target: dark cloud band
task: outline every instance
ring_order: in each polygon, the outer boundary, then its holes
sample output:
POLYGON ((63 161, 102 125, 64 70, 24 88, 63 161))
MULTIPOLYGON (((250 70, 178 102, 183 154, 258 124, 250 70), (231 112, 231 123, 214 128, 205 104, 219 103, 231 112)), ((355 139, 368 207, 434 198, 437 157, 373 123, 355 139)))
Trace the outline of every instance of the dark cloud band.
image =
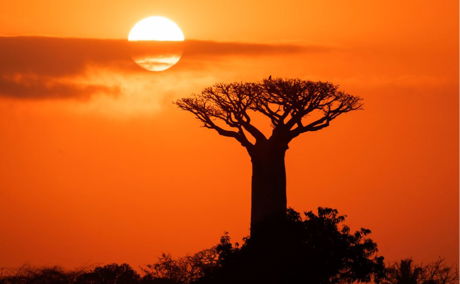
POLYGON ((181 69, 187 68, 187 64, 193 65, 193 62, 211 60, 217 57, 236 56, 265 56, 279 54, 325 51, 325 48, 308 46, 292 45, 279 45, 188 40, 181 43, 164 43, 154 46, 150 45, 138 46, 125 40, 94 39, 55 38, 45 37, 0 37, 0 96, 5 96, 17 98, 85 98, 94 93, 110 93, 119 91, 118 87, 75 83, 71 79, 77 76, 84 76, 89 66, 104 68, 117 72, 133 73, 138 72, 145 72, 130 59, 138 53, 152 52, 157 53, 173 51, 182 53, 181 69))

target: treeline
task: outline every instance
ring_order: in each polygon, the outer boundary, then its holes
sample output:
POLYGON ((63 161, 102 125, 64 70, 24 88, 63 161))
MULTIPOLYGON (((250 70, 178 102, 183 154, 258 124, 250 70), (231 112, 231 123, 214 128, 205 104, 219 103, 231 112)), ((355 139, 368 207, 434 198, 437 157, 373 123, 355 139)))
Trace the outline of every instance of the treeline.
MULTIPOLYGON (((202 268, 209 266, 199 262, 202 260, 197 260, 197 255, 177 259, 173 259, 168 255, 163 255, 159 262, 147 268, 140 274, 127 264, 111 264, 86 270, 74 271, 65 271, 61 268, 57 267, 39 268, 27 267, 23 267, 17 270, 14 274, 6 273, 0 276, 0 283, 5 284, 33 283, 36 284, 74 284, 94 284, 98 283, 115 284, 175 284, 200 283, 200 278, 205 277, 206 272, 202 268), (158 266, 158 271, 154 266, 158 266)), ((442 259, 438 260, 426 265, 414 265, 412 259, 406 259, 394 264, 387 269, 386 277, 379 282, 383 284, 443 284, 458 283, 458 277, 454 269, 445 265, 442 259)), ((335 283, 350 283, 346 281, 339 281, 335 283)))
POLYGON ((246 238, 242 244, 232 243, 228 234, 224 235, 216 246, 186 257, 174 258, 167 254, 163 254, 156 263, 142 267, 140 272, 135 270, 127 264, 113 264, 75 271, 66 271, 58 267, 44 268, 23 267, 11 273, 4 271, 0 278, 0 284, 20 284, 24 283, 45 284, 78 284, 139 284, 143 283, 162 284, 214 284, 239 283, 284 284, 311 283, 316 284, 369 282, 387 284, 443 284, 458 283, 457 269, 453 269, 440 260, 424 265, 414 264, 411 259, 406 259, 394 264, 385 266, 383 257, 378 255, 377 244, 368 237, 371 231, 364 228, 351 233, 349 226, 343 225, 345 217, 338 214, 337 210, 328 208, 318 208, 317 212, 308 211, 301 215, 292 209, 288 210, 286 220, 273 221, 259 228, 256 237, 246 238), (269 230, 271 227, 284 228, 280 231, 269 230), (279 224, 272 226, 273 222, 283 222, 279 224))

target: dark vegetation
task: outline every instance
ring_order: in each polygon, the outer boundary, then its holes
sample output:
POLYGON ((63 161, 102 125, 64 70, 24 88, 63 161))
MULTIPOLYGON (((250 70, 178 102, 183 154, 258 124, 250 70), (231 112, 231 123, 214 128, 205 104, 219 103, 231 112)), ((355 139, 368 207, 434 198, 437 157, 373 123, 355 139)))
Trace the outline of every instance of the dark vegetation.
MULTIPOLYGON (((241 245, 232 243, 228 234, 222 236, 219 243, 215 246, 192 255, 174 259, 169 254, 163 254, 155 264, 147 265, 136 271, 127 264, 113 264, 75 271, 65 271, 58 267, 44 268, 23 267, 12 273, 3 273, 0 277, 0 283, 5 284, 10 283, 59 284, 70 283, 93 284, 97 283, 112 284, 139 284, 143 283, 166 284, 277 283, 281 284, 300 283, 333 283, 372 282, 390 284, 440 284, 457 283, 457 272, 439 260, 427 265, 414 265, 410 258, 385 268, 382 257, 377 255, 377 244, 368 237, 370 230, 363 228, 353 233, 344 223, 345 216, 339 215, 336 209, 318 208, 317 212, 308 211, 302 215, 291 209, 287 210, 287 220, 277 226, 284 226, 285 234, 263 239, 272 243, 254 242, 254 238, 246 238, 241 245), (273 262, 269 255, 281 255, 274 250, 284 250, 283 258, 273 262)), ((260 227, 270 233, 273 231, 260 227)))
POLYGON ((454 269, 446 265, 443 259, 439 259, 429 264, 424 265, 414 264, 412 259, 402 259, 399 263, 395 263, 386 269, 386 278, 383 284, 391 284, 395 283, 400 284, 439 284, 458 283, 458 269, 454 269))

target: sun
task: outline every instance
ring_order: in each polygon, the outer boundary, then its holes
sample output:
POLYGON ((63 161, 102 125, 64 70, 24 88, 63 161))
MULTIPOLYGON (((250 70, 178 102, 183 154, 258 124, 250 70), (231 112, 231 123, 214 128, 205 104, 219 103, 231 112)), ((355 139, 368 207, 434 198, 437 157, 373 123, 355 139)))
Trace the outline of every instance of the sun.
POLYGON ((175 65, 180 59, 182 55, 183 43, 185 38, 183 32, 175 22, 163 16, 152 16, 138 21, 129 32, 128 39, 132 48, 132 58, 134 62, 143 68, 149 71, 164 71, 175 65))
POLYGON ((131 41, 184 41, 185 38, 183 33, 179 26, 174 22, 166 17, 160 16, 152 16, 141 20, 135 24, 133 28, 129 31, 128 40, 131 41))

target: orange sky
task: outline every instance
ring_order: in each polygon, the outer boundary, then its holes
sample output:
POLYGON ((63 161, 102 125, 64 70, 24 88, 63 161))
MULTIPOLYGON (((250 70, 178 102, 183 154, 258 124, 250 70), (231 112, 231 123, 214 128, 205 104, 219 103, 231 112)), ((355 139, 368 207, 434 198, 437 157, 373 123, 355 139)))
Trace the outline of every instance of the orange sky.
POLYGON ((249 233, 250 163, 246 153, 237 143, 200 126, 191 115, 177 109, 171 102, 214 83, 238 80, 259 80, 268 75, 330 81, 341 85, 344 90, 364 98, 365 110, 347 114, 322 131, 303 135, 291 143, 287 156, 288 203, 298 210, 310 210, 318 206, 334 207, 349 216, 348 223, 355 228, 363 226, 371 229, 382 254, 390 261, 405 257, 427 262, 444 256, 451 263, 458 263, 458 1, 358 1, 268 1, 262 5, 256 1, 3 1, 0 5, 0 36, 49 36, 63 38, 124 39, 135 22, 149 15, 167 15, 181 26, 187 38, 202 41, 190 42, 179 64, 161 74, 143 71, 131 62, 123 41, 28 38, 22 39, 0 38, 0 267, 14 267, 24 264, 77 266, 124 261, 136 265, 153 263, 162 251, 182 255, 214 245, 225 230, 237 239, 249 233))

